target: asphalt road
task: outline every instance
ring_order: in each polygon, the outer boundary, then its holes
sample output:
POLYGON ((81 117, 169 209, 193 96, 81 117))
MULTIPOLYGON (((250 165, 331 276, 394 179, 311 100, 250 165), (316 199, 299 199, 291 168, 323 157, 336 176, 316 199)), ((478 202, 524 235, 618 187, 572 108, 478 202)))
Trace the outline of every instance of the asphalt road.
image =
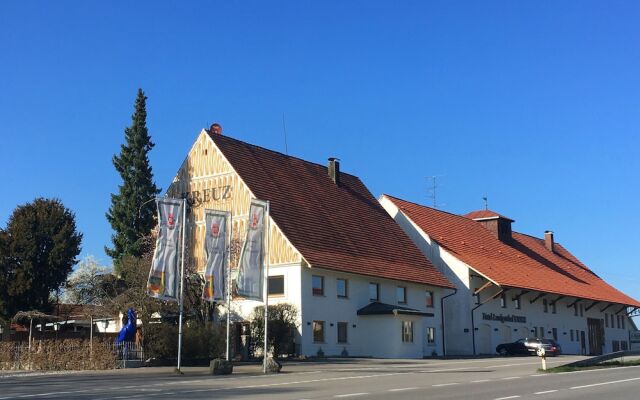
MULTIPOLYGON (((636 400, 640 398, 640 367, 630 367, 557 374, 537 373, 540 362, 535 356, 463 360, 366 360, 350 359, 327 363, 306 362, 285 364, 282 374, 262 376, 257 365, 237 366, 232 376, 208 376, 205 368, 184 368, 184 375, 174 375, 169 368, 147 368, 87 373, 32 374, 12 374, 0 375, 0 400, 15 399, 187 399, 234 398, 287 399, 462 399, 494 400, 521 399, 625 399, 636 400)), ((550 366, 570 362, 581 357, 560 357, 549 361, 550 366)))

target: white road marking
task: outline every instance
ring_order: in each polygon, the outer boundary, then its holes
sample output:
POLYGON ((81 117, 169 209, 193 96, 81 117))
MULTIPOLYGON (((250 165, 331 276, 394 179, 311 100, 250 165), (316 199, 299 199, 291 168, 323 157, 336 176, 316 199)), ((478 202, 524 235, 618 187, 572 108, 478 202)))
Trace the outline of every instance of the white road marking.
POLYGON ((472 381, 469 383, 479 383, 488 382, 491 380, 487 379, 482 379, 484 380, 478 380, 472 381))
POLYGON ((493 399, 496 400, 504 400, 517 398, 521 397, 519 395, 516 395, 512 396, 504 397, 493 399))
POLYGON ((640 380, 640 376, 636 378, 632 378, 628 379, 620 380, 605 382, 598 383, 580 386, 570 387, 570 389, 580 389, 598 386, 620 383, 632 381, 640 380))
POLYGON ((515 377, 508 377, 500 378, 503 380, 521 379, 521 377, 517 376, 513 376, 515 377))
POLYGON ((387 391, 392 392, 398 392, 403 391, 414 390, 419 389, 416 387, 408 387, 404 388, 400 388, 390 389, 387 391))
POLYGON ((545 391, 537 392, 533 393, 536 395, 539 395, 551 393, 557 392, 559 390, 549 390, 545 391))
POLYGON ((431 386, 433 387, 441 387, 448 386, 457 385, 460 383, 456 382, 454 382, 452 383, 435 384, 431 386))
POLYGON ((369 393, 362 392, 360 393, 354 393, 338 395, 335 395, 332 397, 336 398, 340 398, 353 397, 357 396, 368 395, 369 393))

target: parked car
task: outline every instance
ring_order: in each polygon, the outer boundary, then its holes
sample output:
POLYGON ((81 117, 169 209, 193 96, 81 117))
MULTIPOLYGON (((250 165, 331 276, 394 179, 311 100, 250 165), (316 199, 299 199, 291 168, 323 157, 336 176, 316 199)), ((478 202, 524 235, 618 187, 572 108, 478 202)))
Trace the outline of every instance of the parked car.
POLYGON ((502 356, 513 355, 536 355, 537 350, 541 347, 545 349, 546 354, 550 356, 555 356, 561 353, 561 346, 551 339, 531 338, 523 338, 511 343, 505 343, 501 344, 496 347, 496 352, 502 356))

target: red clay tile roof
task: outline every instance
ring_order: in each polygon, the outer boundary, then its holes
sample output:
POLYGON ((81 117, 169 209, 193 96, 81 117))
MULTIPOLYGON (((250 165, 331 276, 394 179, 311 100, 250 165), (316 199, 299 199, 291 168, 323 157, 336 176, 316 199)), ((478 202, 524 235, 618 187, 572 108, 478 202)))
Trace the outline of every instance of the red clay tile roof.
POLYGON ((513 240, 508 244, 499 240, 488 230, 479 223, 466 217, 445 212, 385 195, 390 200, 408 217, 438 244, 459 259, 480 273, 501 286, 520 288, 625 305, 640 307, 640 303, 609 285, 558 243, 554 245, 555 252, 548 251, 542 239, 519 233, 513 231, 513 240))
POLYGON ((209 135, 216 145, 257 198, 270 201, 271 217, 294 246, 311 266, 351 273, 445 287, 453 287, 451 283, 432 265, 381 206, 357 177, 341 172, 340 177, 340 186, 335 185, 328 175, 327 167, 282 154, 221 135, 209 135))
POLYGON ((464 215, 464 217, 471 219, 482 219, 498 217, 508 220, 512 222, 516 222, 515 221, 511 219, 493 211, 489 210, 481 210, 477 211, 474 211, 464 215))

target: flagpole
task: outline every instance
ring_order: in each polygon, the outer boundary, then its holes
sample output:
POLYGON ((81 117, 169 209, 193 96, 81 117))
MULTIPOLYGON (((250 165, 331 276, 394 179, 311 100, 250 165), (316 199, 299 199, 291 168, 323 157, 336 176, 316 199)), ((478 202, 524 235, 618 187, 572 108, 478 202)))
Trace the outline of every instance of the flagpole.
POLYGON ((268 283, 269 261, 269 255, 270 217, 270 204, 268 200, 266 203, 265 221, 264 221, 266 233, 266 242, 264 256, 264 264, 265 268, 264 281, 264 297, 265 301, 264 330, 264 352, 263 369, 263 373, 267 373, 268 345, 268 283))
POLYGON ((179 327, 177 371, 181 373, 181 353, 183 330, 183 310, 184 278, 184 262, 185 240, 186 212, 187 205, 186 198, 183 198, 183 207, 182 226, 181 261, 180 288, 179 313, 179 327))
POLYGON ((233 219, 232 213, 229 213, 229 236, 228 249, 226 261, 227 261, 227 274, 226 278, 227 294, 227 320, 226 343, 226 360, 230 362, 230 324, 231 302, 231 255, 233 235, 233 219))

